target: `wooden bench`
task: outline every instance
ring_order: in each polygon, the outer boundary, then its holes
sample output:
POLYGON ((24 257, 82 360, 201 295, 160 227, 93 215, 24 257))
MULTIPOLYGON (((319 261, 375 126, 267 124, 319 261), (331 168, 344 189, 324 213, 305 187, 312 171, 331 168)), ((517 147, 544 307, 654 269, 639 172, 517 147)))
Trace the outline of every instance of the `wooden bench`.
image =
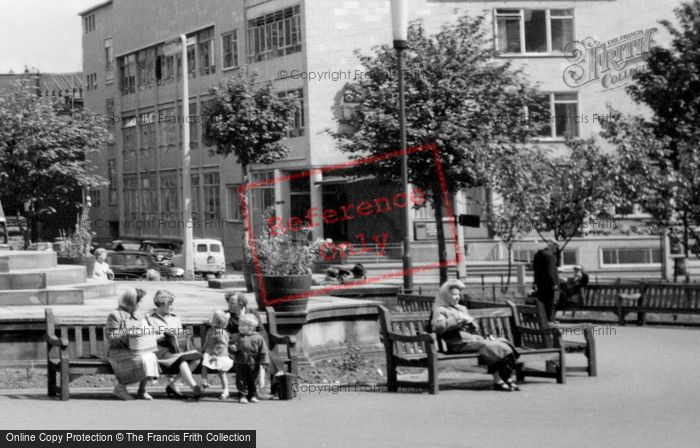
MULTIPOLYGON (((425 384, 430 394, 437 394, 439 390, 438 367, 439 362, 463 359, 471 359, 478 360, 478 353, 447 353, 444 342, 431 333, 424 332, 430 315, 429 311, 390 312, 386 307, 379 305, 382 342, 385 348, 387 364, 388 391, 397 392, 399 387, 414 387, 417 382, 399 381, 397 377, 397 368, 401 366, 425 368, 428 370, 428 380, 425 384)), ((564 383, 566 374, 565 355, 564 347, 547 346, 547 334, 541 333, 542 346, 537 348, 532 345, 526 348, 520 344, 524 340, 521 331, 527 331, 527 341, 534 341, 536 333, 534 330, 525 330, 516 325, 512 309, 507 307, 478 309, 471 312, 472 316, 476 318, 478 333, 482 335, 491 334, 509 339, 521 354, 516 371, 517 379, 522 380, 526 376, 532 376, 556 378, 558 383, 564 383), (525 362, 544 361, 548 369, 542 370, 525 369, 525 362)))
MULTIPOLYGON (((104 335, 105 318, 55 317, 52 308, 45 308, 47 353, 48 396, 59 396, 61 400, 68 400, 70 395, 70 380, 84 375, 99 374, 113 374, 112 368, 106 358, 107 345, 104 335)), ((294 337, 277 335, 274 312, 271 308, 267 311, 269 344, 272 351, 277 345, 286 345, 286 356, 284 360, 287 371, 297 374, 296 357, 292 351, 296 342, 294 337)), ((205 339, 208 323, 182 323, 187 334, 192 335, 196 347, 201 347, 205 339)), ((195 372, 199 372, 199 366, 195 372)))
POLYGON ((633 298, 622 302, 621 306, 624 313, 637 312, 637 322, 640 326, 646 323, 646 314, 649 313, 671 314, 675 315, 686 314, 700 314, 700 284, 688 283, 644 283, 639 298, 633 298))
MULTIPOLYGON (((586 358, 586 366, 567 366, 567 372, 584 371, 590 376, 597 376, 596 348, 593 325, 585 323, 577 324, 553 324, 548 321, 542 304, 538 302, 533 306, 517 305, 511 301, 504 303, 468 300, 466 305, 470 312, 476 309, 506 307, 511 307, 518 326, 536 329, 535 335, 541 334, 542 331, 552 336, 545 341, 541 340, 536 336, 535 341, 535 349, 542 346, 551 347, 564 347, 566 354, 583 354, 586 358), (566 338, 571 335, 583 336, 582 340, 573 340, 566 338)), ((400 311, 430 311, 435 298, 431 296, 411 295, 402 295, 397 297, 400 311)), ((526 346, 531 342, 522 333, 520 344, 526 346)))
POLYGON ((631 312, 626 304, 628 302, 638 300, 641 296, 643 285, 638 282, 632 282, 628 283, 590 284, 580 290, 578 303, 568 305, 573 317, 577 311, 613 312, 618 318, 619 325, 625 325, 625 316, 631 312))

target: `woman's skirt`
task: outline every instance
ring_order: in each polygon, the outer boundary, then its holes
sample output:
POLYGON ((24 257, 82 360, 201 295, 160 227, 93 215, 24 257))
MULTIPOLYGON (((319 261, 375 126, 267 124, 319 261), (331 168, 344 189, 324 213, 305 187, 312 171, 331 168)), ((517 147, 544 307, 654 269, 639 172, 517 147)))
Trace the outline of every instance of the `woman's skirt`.
POLYGON ((202 357, 199 351, 194 350, 184 351, 186 352, 173 353, 166 348, 160 346, 156 354, 162 373, 172 375, 180 373, 180 363, 185 362, 190 363, 190 368, 194 369, 202 357))
POLYGON ((113 370, 115 376, 120 384, 129 384, 150 378, 157 378, 159 375, 159 365, 155 353, 143 353, 136 355, 132 355, 130 351, 126 349, 110 349, 107 357, 113 370))

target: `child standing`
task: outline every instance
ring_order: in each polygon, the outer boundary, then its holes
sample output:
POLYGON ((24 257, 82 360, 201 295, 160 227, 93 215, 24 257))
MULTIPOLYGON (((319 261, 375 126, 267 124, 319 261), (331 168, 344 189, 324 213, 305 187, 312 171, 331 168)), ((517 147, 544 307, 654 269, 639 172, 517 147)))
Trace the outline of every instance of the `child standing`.
POLYGON ((202 385, 205 389, 210 386, 207 380, 208 370, 214 371, 218 374, 222 384, 223 390, 219 398, 223 400, 229 398, 229 393, 228 380, 226 373, 233 367, 233 360, 228 356, 229 335, 226 329, 228 325, 229 320, 224 311, 219 310, 213 313, 210 323, 211 326, 207 333, 205 343, 203 348, 202 367, 202 385))
POLYGON ((257 395, 257 386, 256 382, 260 373, 261 368, 269 363, 268 348, 263 338, 259 333, 255 332, 255 328, 260 324, 258 320, 252 313, 240 316, 238 328, 239 332, 231 337, 229 348, 234 355, 234 362, 236 374, 236 386, 238 390, 239 398, 239 402, 243 404, 258 402, 257 395))

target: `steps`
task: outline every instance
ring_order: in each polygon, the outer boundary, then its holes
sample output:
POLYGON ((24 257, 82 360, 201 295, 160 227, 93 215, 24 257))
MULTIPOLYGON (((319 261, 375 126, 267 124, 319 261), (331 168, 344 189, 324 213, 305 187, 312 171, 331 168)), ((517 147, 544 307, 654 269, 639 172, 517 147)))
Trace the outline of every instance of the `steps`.
POLYGON ((74 265, 57 265, 56 253, 51 251, 0 251, 0 306, 57 305, 82 304, 87 300, 116 295, 115 283, 110 281, 86 279, 87 270, 84 266, 74 265))

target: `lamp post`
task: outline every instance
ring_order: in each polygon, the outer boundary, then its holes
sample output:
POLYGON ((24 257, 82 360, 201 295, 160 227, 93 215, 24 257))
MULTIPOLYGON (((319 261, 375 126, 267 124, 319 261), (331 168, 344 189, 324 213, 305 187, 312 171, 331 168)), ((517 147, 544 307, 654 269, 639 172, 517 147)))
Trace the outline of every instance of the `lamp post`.
MULTIPOLYGON (((397 68, 399 95, 399 111, 401 150, 403 151, 401 159, 401 182, 402 190, 409 198, 408 166, 405 104, 403 64, 403 53, 408 47, 407 37, 408 29, 408 11, 407 0, 391 0, 392 29, 393 33, 393 42, 397 55, 397 68)), ((404 288, 407 292, 413 289, 412 262, 410 254, 410 208, 408 204, 403 210, 403 254, 402 259, 404 288)))
POLYGON ((183 240, 184 274, 184 280, 194 280, 193 247, 193 231, 190 170, 190 144, 189 121, 185 118, 189 116, 189 84, 188 80, 187 39, 186 35, 182 34, 179 39, 171 42, 164 46, 164 54, 169 55, 173 55, 179 52, 181 56, 182 76, 182 176, 182 196, 183 200, 182 215, 183 232, 182 235, 183 240))

